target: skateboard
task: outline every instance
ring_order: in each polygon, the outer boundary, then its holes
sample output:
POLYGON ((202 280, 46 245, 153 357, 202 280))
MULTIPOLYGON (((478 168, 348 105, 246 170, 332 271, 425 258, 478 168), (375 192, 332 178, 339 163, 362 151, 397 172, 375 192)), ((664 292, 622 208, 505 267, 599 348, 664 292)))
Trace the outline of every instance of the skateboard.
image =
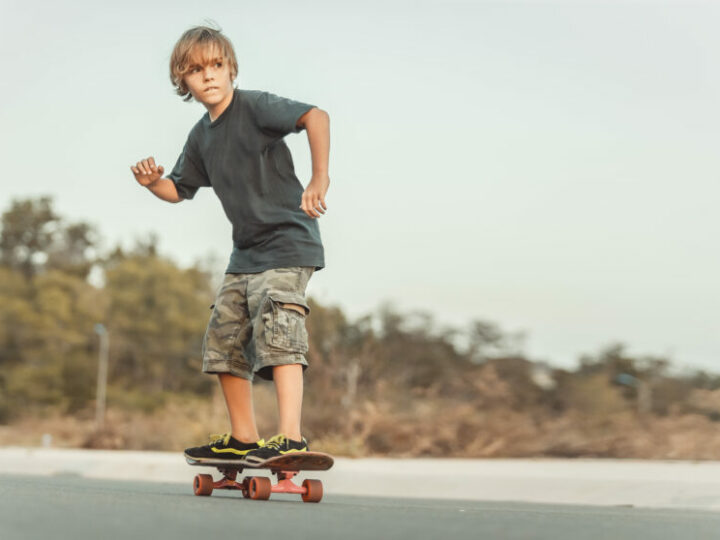
POLYGON ((320 502, 323 496, 323 486, 320 480, 306 478, 300 486, 291 480, 299 471, 322 471, 330 469, 334 462, 333 457, 328 454, 317 452, 299 452, 271 458, 259 464, 248 464, 243 462, 209 459, 195 459, 185 456, 189 465, 215 467, 224 476, 216 482, 210 474, 199 474, 195 476, 193 486, 194 494, 200 496, 210 496, 214 489, 241 490, 243 497, 258 500, 267 500, 272 493, 285 493, 300 494, 304 502, 320 502), (245 469, 265 469, 277 476, 278 482, 273 484, 270 478, 262 476, 247 476, 239 481, 236 477, 245 469))

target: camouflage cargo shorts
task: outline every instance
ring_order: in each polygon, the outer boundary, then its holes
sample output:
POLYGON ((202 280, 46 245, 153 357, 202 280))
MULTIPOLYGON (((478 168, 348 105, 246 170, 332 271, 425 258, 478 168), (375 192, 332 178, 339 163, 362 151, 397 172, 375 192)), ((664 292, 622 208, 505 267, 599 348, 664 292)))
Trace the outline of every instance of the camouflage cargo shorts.
POLYGON ((301 364, 304 371, 307 367, 305 355, 308 349, 308 336, 305 325, 305 320, 310 311, 304 294, 309 280, 314 271, 314 267, 288 267, 268 270, 260 273, 226 274, 214 304, 203 342, 203 373, 229 373, 252 381, 255 374, 266 380, 273 380, 273 366, 291 364, 301 364), (287 307, 293 304, 303 309, 287 307))

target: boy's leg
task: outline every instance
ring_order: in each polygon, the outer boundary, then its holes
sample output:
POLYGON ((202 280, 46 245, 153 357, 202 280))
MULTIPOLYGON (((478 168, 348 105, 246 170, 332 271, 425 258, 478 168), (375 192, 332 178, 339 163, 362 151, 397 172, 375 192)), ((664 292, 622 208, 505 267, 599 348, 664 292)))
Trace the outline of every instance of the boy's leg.
POLYGON ((273 377, 276 389, 279 415, 279 432, 296 441, 302 440, 301 431, 301 414, 303 395, 303 370, 301 365, 297 364, 290 365, 273 366, 273 377))
POLYGON ((203 373, 217 374, 224 395, 231 423, 231 432, 218 437, 213 436, 210 444, 185 449, 185 457, 197 460, 242 460, 249 452, 261 448, 265 441, 259 439, 255 423, 252 396, 252 382, 253 376, 252 365, 245 355, 245 345, 251 341, 252 325, 247 309, 246 293, 247 285, 247 277, 242 274, 227 274, 217 296, 203 342, 203 373))
MULTIPOLYGON (((300 441, 302 439, 301 432, 301 415, 303 395, 303 368, 300 364, 273 366, 273 378, 276 389, 279 417, 279 432, 294 440, 300 441)), ((294 310, 305 316, 305 310, 301 305, 285 303, 282 307, 294 310)))
POLYGON ((225 399, 230 418, 232 435, 236 439, 242 442, 246 443, 257 442, 260 438, 257 429, 255 421, 252 392, 252 381, 226 373, 218 374, 220 383, 225 399))
POLYGON ((309 267, 290 267, 270 270, 257 275, 248 285, 248 305, 254 322, 253 337, 256 353, 255 373, 264 379, 274 380, 277 396, 280 433, 291 439, 301 441, 301 415, 303 395, 303 371, 307 366, 305 355, 308 349, 308 337, 304 322, 310 309, 305 298, 305 289, 315 268, 309 267))

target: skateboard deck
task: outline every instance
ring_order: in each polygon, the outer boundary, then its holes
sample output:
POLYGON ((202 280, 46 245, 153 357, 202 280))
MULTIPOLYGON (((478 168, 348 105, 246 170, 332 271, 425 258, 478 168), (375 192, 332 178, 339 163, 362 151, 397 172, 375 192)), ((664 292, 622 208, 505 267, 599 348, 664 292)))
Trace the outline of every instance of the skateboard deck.
POLYGON ((321 471, 330 469, 333 465, 334 461, 332 456, 328 454, 319 452, 297 452, 271 458, 258 464, 252 464, 237 460, 207 459, 200 458, 196 459, 190 457, 186 455, 185 457, 188 464, 196 466, 210 466, 236 469, 240 471, 247 468, 258 469, 274 469, 290 471, 321 471))
POLYGON ((195 459, 185 455, 186 460, 190 465, 215 467, 224 477, 215 482, 211 475, 203 474, 196 475, 193 486, 195 495, 210 495, 214 489, 233 489, 242 491, 243 497, 267 501, 271 493, 288 493, 301 494, 303 502, 319 502, 324 494, 321 480, 305 479, 300 487, 291 480, 299 471, 322 471, 330 469, 334 462, 333 456, 319 452, 298 452, 272 458, 257 464, 250 464, 235 460, 205 459, 195 459), (265 469, 277 476, 279 482, 272 484, 270 478, 260 476, 248 476, 241 480, 237 480, 237 475, 246 469, 265 469))

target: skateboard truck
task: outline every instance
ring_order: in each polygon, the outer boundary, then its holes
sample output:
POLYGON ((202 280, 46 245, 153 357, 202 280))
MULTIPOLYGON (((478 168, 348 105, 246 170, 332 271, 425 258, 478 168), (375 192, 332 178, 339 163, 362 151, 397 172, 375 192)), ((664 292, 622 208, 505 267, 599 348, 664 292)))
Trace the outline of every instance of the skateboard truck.
POLYGON ((218 467, 219 472, 224 476, 215 482, 210 474, 199 474, 195 476, 193 487, 195 495, 204 496, 210 496, 213 490, 218 489, 240 490, 245 498, 257 500, 267 500, 272 493, 282 493, 299 494, 304 502, 320 502, 323 495, 323 488, 321 480, 305 479, 301 485, 296 484, 291 480, 300 471, 290 471, 275 469, 271 469, 271 473, 277 476, 278 482, 272 485, 271 479, 263 476, 247 476, 241 481, 237 481, 237 475, 244 469, 218 467))
POLYGON ((245 498, 267 501, 272 493, 299 494, 304 502, 319 502, 323 496, 323 486, 321 480, 305 479, 300 486, 291 480, 301 471, 324 471, 332 467, 334 461, 331 455, 317 452, 301 452, 274 457, 255 465, 249 466, 245 463, 216 460, 211 461, 193 458, 186 455, 186 459, 190 465, 211 466, 215 468, 222 474, 222 479, 215 481, 210 474, 199 474, 194 477, 193 490, 196 495, 208 496, 216 489, 240 490, 245 498), (238 482, 238 476, 245 468, 256 470, 263 469, 268 470, 277 477, 277 482, 273 484, 270 478, 262 476, 247 476, 238 482))

